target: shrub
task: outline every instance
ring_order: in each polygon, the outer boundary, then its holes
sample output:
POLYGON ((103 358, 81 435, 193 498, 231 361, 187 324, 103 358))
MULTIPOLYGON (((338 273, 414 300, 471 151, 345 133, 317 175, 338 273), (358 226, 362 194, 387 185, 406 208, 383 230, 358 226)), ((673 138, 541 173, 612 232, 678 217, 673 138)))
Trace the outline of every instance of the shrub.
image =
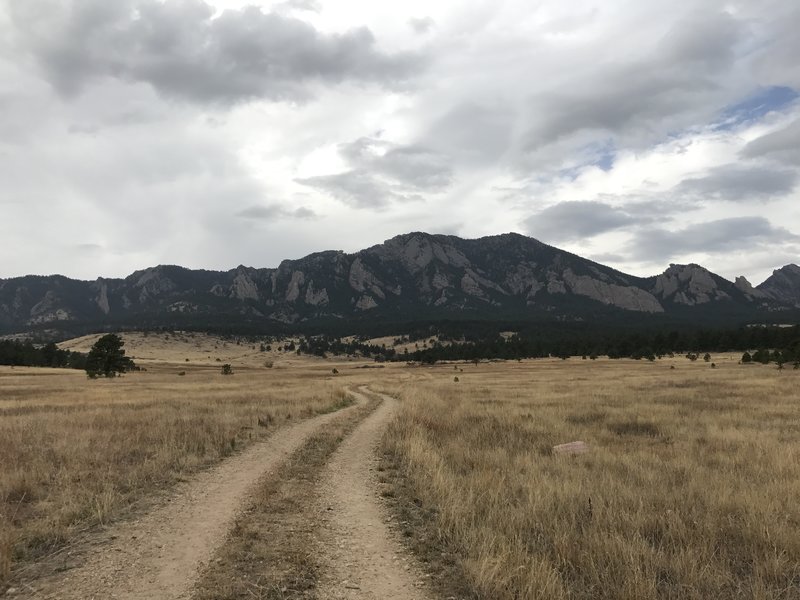
POLYGON ((231 366, 232 365, 225 363, 227 364, 222 365, 221 372, 222 375, 231 375, 233 374, 233 370, 231 366))

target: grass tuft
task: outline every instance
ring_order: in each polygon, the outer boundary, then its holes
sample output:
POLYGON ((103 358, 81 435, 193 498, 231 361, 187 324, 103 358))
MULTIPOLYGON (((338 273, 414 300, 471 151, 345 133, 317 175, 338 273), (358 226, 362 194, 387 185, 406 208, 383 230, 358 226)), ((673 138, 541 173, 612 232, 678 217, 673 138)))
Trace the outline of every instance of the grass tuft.
POLYGON ((652 422, 636 420, 635 419, 612 423, 608 424, 608 429, 617 435, 622 436, 636 436, 657 437, 662 435, 661 430, 656 424, 652 422))

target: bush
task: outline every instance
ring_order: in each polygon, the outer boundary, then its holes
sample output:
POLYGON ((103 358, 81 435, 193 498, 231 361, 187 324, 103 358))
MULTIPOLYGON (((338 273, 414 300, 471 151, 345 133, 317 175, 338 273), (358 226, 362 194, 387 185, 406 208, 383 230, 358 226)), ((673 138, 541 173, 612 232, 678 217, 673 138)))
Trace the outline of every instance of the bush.
POLYGON ((221 370, 221 374, 224 375, 233 375, 233 370, 230 364, 223 364, 221 370))

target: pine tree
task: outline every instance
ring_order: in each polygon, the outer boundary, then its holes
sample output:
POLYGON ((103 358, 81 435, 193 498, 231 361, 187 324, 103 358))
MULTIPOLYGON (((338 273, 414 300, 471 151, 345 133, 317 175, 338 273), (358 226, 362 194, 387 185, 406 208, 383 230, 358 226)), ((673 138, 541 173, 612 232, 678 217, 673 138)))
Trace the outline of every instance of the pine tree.
POLYGON ((102 376, 111 378, 135 368, 133 361, 125 356, 124 343, 120 337, 114 334, 106 334, 97 340, 88 354, 85 369, 90 379, 102 376))

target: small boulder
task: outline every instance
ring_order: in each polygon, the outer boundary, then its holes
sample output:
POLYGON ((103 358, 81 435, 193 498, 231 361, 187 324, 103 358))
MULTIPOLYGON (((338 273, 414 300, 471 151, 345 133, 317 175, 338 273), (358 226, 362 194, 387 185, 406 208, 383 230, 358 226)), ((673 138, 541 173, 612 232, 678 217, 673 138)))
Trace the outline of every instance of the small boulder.
POLYGON ((568 454, 572 455, 577 454, 582 454, 588 452, 589 447, 584 441, 574 441, 568 443, 557 445, 552 448, 554 454, 568 454))

